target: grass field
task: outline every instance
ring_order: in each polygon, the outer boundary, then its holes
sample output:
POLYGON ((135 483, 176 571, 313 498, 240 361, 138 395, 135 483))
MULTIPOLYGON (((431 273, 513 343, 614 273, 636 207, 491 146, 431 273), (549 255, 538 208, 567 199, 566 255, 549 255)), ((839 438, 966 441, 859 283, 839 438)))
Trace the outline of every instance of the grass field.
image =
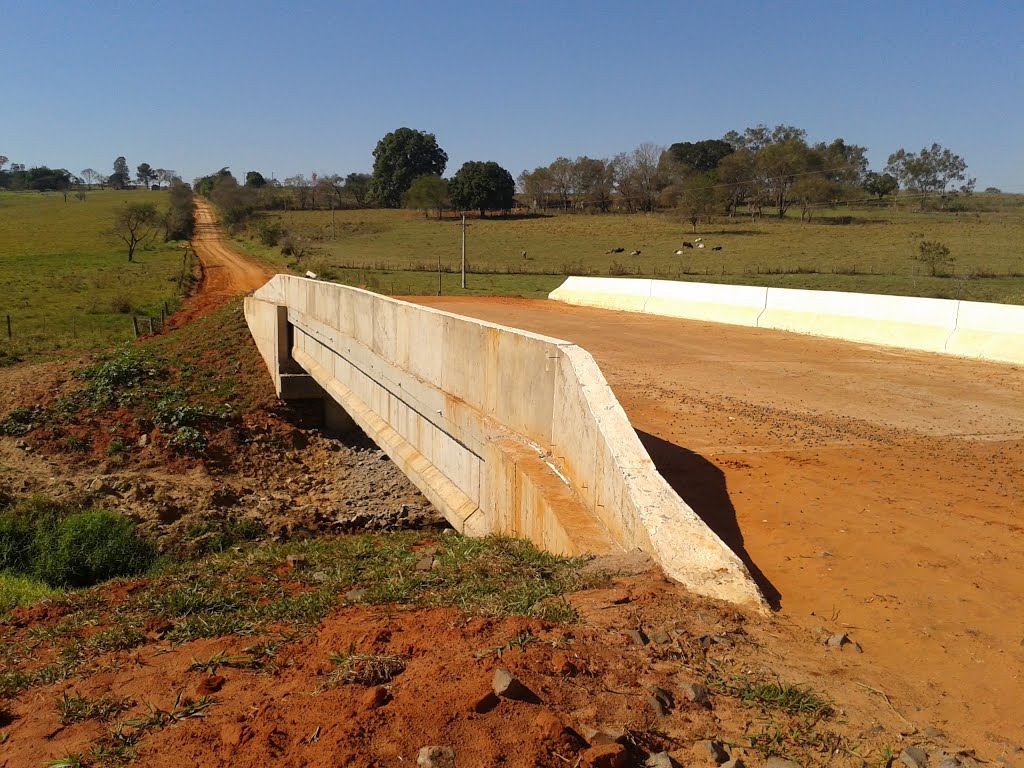
POLYGON ((70 194, 66 203, 61 194, 0 193, 0 361, 29 354, 64 349, 90 349, 133 337, 132 315, 158 318, 164 301, 172 307, 178 300, 178 279, 183 267, 183 251, 178 243, 163 243, 160 238, 147 249, 136 252, 134 263, 128 263, 125 245, 103 232, 111 227, 117 210, 127 202, 156 202, 160 208, 167 206, 165 193, 142 191, 96 191, 87 193, 83 201, 70 194), (11 317, 11 338, 7 334, 6 318, 11 317))
MULTIPOLYGON (((952 298, 1024 304, 1024 196, 978 195, 971 200, 977 211, 955 213, 921 212, 913 208, 841 207, 817 213, 810 223, 800 223, 798 212, 781 221, 769 216, 752 222, 749 217, 721 218, 692 232, 690 225, 669 214, 562 215, 477 219, 469 222, 467 254, 471 274, 467 292, 542 295, 558 285, 566 274, 619 275, 952 298), (912 259, 922 239, 945 242, 956 261, 946 276, 932 277, 927 266, 912 259), (684 240, 692 241, 701 236, 708 247, 674 255, 684 240), (622 254, 605 253, 616 246, 626 249, 622 254)), ((437 220, 406 211, 359 210, 333 212, 328 211, 272 213, 311 251, 294 265, 300 271, 311 270, 329 278, 395 294, 437 293, 437 258, 446 272, 458 272, 461 250, 461 225, 456 219, 437 220)), ((444 293, 460 292, 457 275, 445 274, 442 281, 444 293)), ((247 240, 246 247, 264 255, 273 250, 247 240)))

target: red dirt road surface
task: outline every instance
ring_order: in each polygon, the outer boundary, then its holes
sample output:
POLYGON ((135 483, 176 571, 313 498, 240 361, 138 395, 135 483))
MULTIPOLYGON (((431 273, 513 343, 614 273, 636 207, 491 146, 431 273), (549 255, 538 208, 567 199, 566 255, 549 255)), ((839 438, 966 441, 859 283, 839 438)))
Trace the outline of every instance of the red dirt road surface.
POLYGON ((168 327, 180 327, 195 319, 209 314, 225 304, 233 297, 250 292, 266 283, 275 274, 270 268, 253 261, 237 252, 224 238, 211 205, 207 201, 194 197, 196 223, 191 245, 202 265, 204 276, 197 292, 185 302, 183 308, 168 320, 168 327))
POLYGON ((969 735, 977 742, 1024 738, 1024 569, 1024 520, 1024 370, 1018 367, 841 342, 779 332, 606 311, 524 299, 416 297, 422 304, 569 340, 592 352, 661 472, 691 506, 744 558, 781 617, 810 630, 829 622, 847 629, 861 644, 873 675, 857 682, 886 691, 896 709, 909 720, 969 735))

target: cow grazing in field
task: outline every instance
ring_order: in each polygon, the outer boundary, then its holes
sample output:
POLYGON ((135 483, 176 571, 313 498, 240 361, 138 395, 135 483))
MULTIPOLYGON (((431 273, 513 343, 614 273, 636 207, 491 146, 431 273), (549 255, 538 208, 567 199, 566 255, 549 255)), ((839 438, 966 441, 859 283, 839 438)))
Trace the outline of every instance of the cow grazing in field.
POLYGON ((719 251, 723 250, 723 246, 715 246, 711 249, 714 251, 719 251))
POLYGON ((680 249, 674 251, 674 254, 677 255, 682 255, 686 252, 684 250, 680 249))
POLYGON ((692 249, 694 247, 692 243, 688 241, 684 241, 682 244, 683 249, 684 248, 688 248, 692 249))
POLYGON ((694 242, 697 243, 701 243, 703 240, 703 238, 695 238, 694 242))
POLYGON ((630 255, 635 257, 641 255, 641 251, 639 250, 635 250, 631 252, 630 255))
POLYGON ((701 249, 705 248, 705 244, 702 242, 698 242, 695 247, 699 249, 701 249))
POLYGON ((618 253, 622 253, 625 249, 622 247, 617 247, 606 251, 606 254, 618 253))

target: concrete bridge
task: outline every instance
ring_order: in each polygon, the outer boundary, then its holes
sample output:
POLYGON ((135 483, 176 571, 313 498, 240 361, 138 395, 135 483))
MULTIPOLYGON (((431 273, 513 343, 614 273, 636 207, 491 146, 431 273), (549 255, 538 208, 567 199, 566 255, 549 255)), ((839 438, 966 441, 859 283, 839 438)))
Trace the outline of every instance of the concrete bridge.
POLYGON ((282 399, 323 398, 329 423, 354 422, 373 439, 459 531, 469 535, 505 534, 529 539, 541 547, 558 554, 603 553, 639 549, 651 554, 668 575, 698 594, 763 608, 765 600, 742 562, 661 477, 589 352, 572 343, 400 301, 355 288, 279 274, 245 300, 245 317, 282 399))

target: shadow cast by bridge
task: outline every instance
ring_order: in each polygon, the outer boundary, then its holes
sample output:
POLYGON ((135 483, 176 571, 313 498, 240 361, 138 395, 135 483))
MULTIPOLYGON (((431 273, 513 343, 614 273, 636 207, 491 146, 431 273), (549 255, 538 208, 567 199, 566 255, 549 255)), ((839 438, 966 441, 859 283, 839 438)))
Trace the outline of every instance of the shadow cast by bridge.
POLYGON ((745 549, 735 510, 728 493, 725 476, 717 466, 699 454, 640 430, 635 431, 654 462, 659 472, 676 492, 743 562, 773 610, 778 610, 781 606, 782 595, 757 566, 745 549))

